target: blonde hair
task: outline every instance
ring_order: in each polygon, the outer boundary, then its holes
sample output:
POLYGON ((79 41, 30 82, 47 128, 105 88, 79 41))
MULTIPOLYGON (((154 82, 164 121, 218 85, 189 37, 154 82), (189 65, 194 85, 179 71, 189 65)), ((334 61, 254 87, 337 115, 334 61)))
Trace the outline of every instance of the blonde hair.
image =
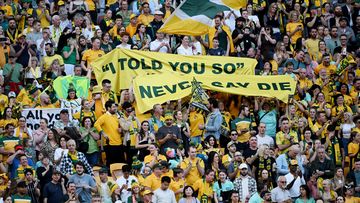
POLYGON ((265 153, 265 149, 270 147, 266 144, 264 144, 260 146, 258 150, 258 153, 260 157, 263 157, 265 153))

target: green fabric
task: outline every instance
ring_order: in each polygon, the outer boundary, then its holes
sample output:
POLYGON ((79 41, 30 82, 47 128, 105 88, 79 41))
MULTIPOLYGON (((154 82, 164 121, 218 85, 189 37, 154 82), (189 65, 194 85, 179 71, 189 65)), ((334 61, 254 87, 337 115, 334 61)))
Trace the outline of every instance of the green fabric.
POLYGON ((15 203, 21 200, 29 200, 30 203, 31 201, 31 197, 28 195, 21 196, 17 194, 14 194, 12 197, 12 201, 15 203))
MULTIPOLYGON (((88 142, 89 146, 87 153, 87 154, 91 154, 92 153, 97 152, 99 151, 97 143, 95 139, 89 134, 85 136, 88 136, 83 139, 83 140, 88 142)), ((81 134, 85 132, 87 130, 83 127, 80 127, 80 132, 81 134)), ((91 128, 92 133, 93 132, 97 132, 95 128, 91 128)))
POLYGON ((1 136, 0 139, 0 147, 4 147, 4 142, 9 141, 16 141, 20 142, 19 138, 17 137, 10 136, 12 137, 6 136, 1 136))
POLYGON ((82 97, 87 98, 88 96, 88 90, 90 85, 90 81, 87 77, 71 76, 65 76, 61 77, 58 77, 54 80, 53 85, 53 87, 55 91, 58 98, 66 99, 68 95, 68 91, 71 87, 71 89, 75 89, 77 97, 82 97))
POLYGON ((199 14, 207 16, 209 19, 213 19, 217 13, 227 10, 230 10, 229 7, 222 5, 214 3, 208 0, 186 0, 180 7, 180 8, 183 12, 191 17, 194 16, 201 15, 199 14))
POLYGON ((66 58, 65 58, 63 53, 64 51, 66 52, 70 52, 71 48, 68 46, 64 46, 62 51, 62 55, 64 63, 65 64, 71 64, 75 65, 76 63, 76 54, 75 49, 66 60, 66 58))
MULTIPOLYGON (((16 63, 10 79, 10 83, 11 82, 19 83, 20 81, 20 77, 21 73, 20 69, 22 68, 22 65, 18 63, 16 63)), ((12 66, 9 64, 5 64, 4 66, 3 73, 4 77, 11 72, 12 66)))

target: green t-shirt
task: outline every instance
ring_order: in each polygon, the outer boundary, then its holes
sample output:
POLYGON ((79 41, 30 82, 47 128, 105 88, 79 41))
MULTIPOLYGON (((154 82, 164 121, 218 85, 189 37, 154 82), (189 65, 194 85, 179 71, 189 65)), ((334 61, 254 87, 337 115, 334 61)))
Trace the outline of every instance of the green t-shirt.
POLYGON ((76 52, 74 49, 73 51, 67 59, 65 58, 63 53, 64 51, 66 52, 70 52, 71 48, 68 46, 64 46, 62 50, 62 56, 64 60, 64 64, 71 64, 75 65, 76 63, 76 52))
POLYGON ((0 136, 0 147, 4 147, 5 150, 14 150, 15 145, 19 144, 19 140, 20 141, 18 137, 8 136, 0 136))
POLYGON ((12 196, 12 199, 13 203, 31 203, 31 197, 28 195, 21 196, 17 194, 16 194, 12 196))
MULTIPOLYGON (((13 70, 10 78, 10 82, 20 83, 18 82, 22 81, 20 79, 21 73, 20 69, 22 68, 22 65, 18 63, 15 63, 14 70, 13 70)), ((3 74, 4 77, 6 77, 6 75, 10 73, 13 67, 11 66, 12 65, 8 63, 4 65, 3 74)))
MULTIPOLYGON (((83 141, 88 142, 89 146, 87 153, 87 154, 91 154, 92 153, 97 152, 99 151, 97 143, 95 139, 89 134, 83 139, 83 141)), ((82 134, 87 130, 84 127, 80 127, 80 133, 82 134)), ((94 128, 91 128, 92 133, 93 132, 97 132, 98 131, 94 128)))

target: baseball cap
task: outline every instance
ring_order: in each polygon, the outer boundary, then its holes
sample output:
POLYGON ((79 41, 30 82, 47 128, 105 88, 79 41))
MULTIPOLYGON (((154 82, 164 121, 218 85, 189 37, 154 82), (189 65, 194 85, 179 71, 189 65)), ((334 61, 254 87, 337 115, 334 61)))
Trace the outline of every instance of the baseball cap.
POLYGON ((159 10, 156 10, 154 13, 154 15, 164 15, 164 13, 159 10))
POLYGON ((236 143, 233 142, 233 141, 231 141, 227 144, 227 148, 228 148, 236 143))
POLYGON ((24 150, 23 146, 21 145, 16 145, 15 147, 15 151, 22 150, 24 150))
POLYGON ((298 161, 294 159, 290 160, 290 165, 298 165, 298 161))
POLYGON ((245 169, 246 168, 247 170, 248 167, 246 163, 242 163, 241 165, 240 163, 240 167, 239 165, 240 169, 245 169))
POLYGON ((143 193, 143 195, 153 194, 153 192, 149 190, 145 190, 143 193))
POLYGON ((8 97, 11 98, 11 97, 16 98, 16 93, 12 91, 8 93, 8 97))
POLYGON ((130 19, 132 19, 138 16, 134 15, 136 14, 131 14, 130 17, 130 19))

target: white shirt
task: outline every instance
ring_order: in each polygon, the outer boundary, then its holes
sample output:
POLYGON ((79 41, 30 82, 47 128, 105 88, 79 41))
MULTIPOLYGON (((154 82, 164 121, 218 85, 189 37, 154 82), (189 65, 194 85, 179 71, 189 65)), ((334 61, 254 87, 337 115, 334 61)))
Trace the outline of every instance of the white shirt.
MULTIPOLYGON (((289 190, 290 195, 292 198, 299 197, 300 195, 300 186, 306 184, 306 183, 303 176, 301 178, 298 176, 293 185, 289 190)), ((291 183, 294 179, 294 176, 290 173, 286 174, 285 176, 287 183, 287 185, 291 183)))
MULTIPOLYGON (((56 149, 54 153, 54 160, 57 160, 61 158, 62 151, 63 153, 64 151, 63 155, 67 155, 68 153, 68 149, 63 149, 59 147, 59 148, 56 149)), ((56 167, 57 170, 60 170, 60 166, 58 164, 56 167)))
POLYGON ((340 125, 340 129, 342 130, 343 136, 344 138, 349 139, 350 139, 351 135, 351 131, 353 127, 354 129, 355 125, 354 123, 348 124, 349 123, 344 123, 340 125))
MULTIPOLYGON (((131 189, 131 185, 133 181, 138 182, 137 178, 135 176, 131 175, 127 178, 129 179, 125 179, 124 176, 119 177, 116 181, 116 182, 121 189, 122 185, 127 184, 127 188, 130 189, 131 189)), ((121 191, 121 200, 126 202, 129 196, 131 196, 131 191, 125 190, 125 189, 121 191)))
POLYGON ((186 55, 190 56, 194 55, 194 53, 192 47, 185 48, 183 45, 180 45, 177 49, 177 53, 180 55, 186 55))
POLYGON ((48 43, 52 43, 50 39, 49 38, 46 42, 45 40, 43 47, 41 49, 41 46, 40 46, 44 39, 42 37, 40 40, 39 38, 36 42, 37 48, 41 53, 42 56, 47 56, 45 50, 45 45, 48 43))
POLYGON ((117 48, 130 49, 131 49, 131 45, 130 44, 126 44, 125 46, 121 44, 120 44, 115 47, 117 48))
POLYGON ((249 194, 249 190, 248 183, 249 178, 247 177, 245 178, 241 178, 242 180, 242 196, 241 194, 242 200, 240 201, 245 202, 246 198, 249 194))
POLYGON ((61 27, 56 28, 54 25, 50 25, 49 28, 51 34, 50 35, 55 42, 56 43, 55 47, 57 47, 58 42, 61 34, 62 34, 62 30, 61 27))
POLYGON ((101 182, 100 185, 101 192, 102 196, 102 200, 106 203, 110 203, 112 202, 111 197, 109 194, 110 193, 108 184, 106 183, 101 182))
POLYGON ((271 196, 272 202, 281 202, 291 199, 291 198, 290 194, 288 190, 281 189, 280 187, 277 187, 272 190, 271 191, 271 196))
POLYGON ((266 144, 270 147, 273 147, 274 145, 274 139, 271 137, 267 135, 263 136, 261 136, 258 134, 256 135, 257 139, 257 146, 259 147, 264 144, 266 144))
MULTIPOLYGON (((168 43, 168 41, 164 40, 160 41, 157 39, 156 39, 150 43, 150 51, 154 51, 159 48, 160 44, 164 42, 164 43, 168 43)), ((168 48, 167 46, 163 46, 156 52, 166 53, 168 52, 168 48)))
MULTIPOLYGON (((226 26, 228 26, 230 29, 232 33, 235 30, 236 20, 235 16, 231 14, 229 18, 224 20, 226 21, 225 22, 226 26)), ((238 10, 234 10, 234 12, 237 16, 241 16, 241 14, 239 10, 237 9, 238 10)), ((230 11, 224 11, 224 16, 227 16, 228 15, 230 11)))
POLYGON ((169 189, 165 190, 165 191, 160 188, 159 188, 154 191, 154 195, 152 197, 152 202, 155 203, 176 203, 176 200, 175 195, 173 191, 169 189))

